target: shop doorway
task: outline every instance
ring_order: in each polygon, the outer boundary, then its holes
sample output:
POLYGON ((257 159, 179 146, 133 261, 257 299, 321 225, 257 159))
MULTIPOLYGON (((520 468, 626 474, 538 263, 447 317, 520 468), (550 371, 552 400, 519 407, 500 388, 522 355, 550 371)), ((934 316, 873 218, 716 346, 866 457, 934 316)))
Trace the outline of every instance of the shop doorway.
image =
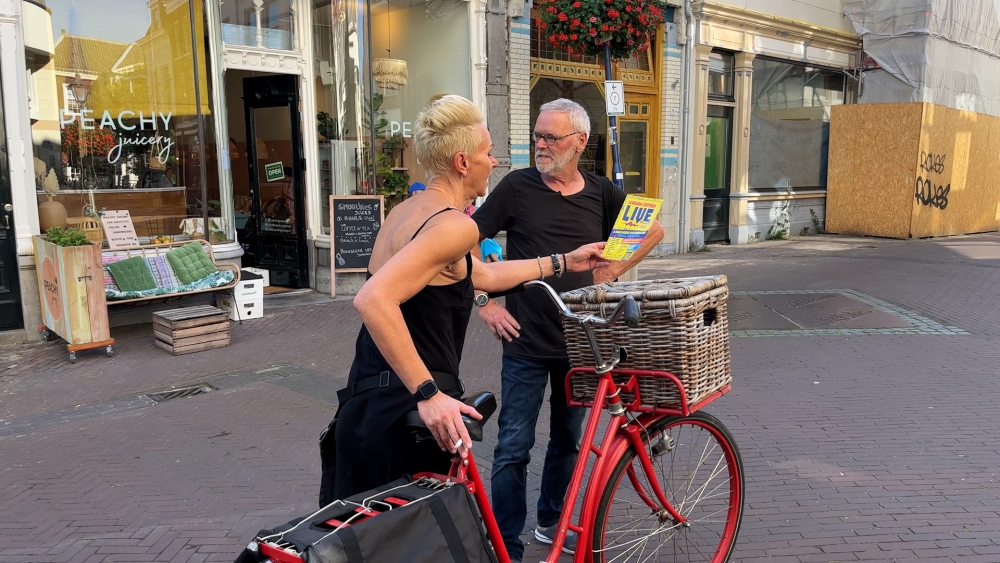
POLYGON ((731 184, 732 107, 708 105, 708 123, 706 129, 706 137, 703 226, 705 242, 724 242, 728 240, 729 217, 729 200, 731 184))
POLYGON ((302 158, 298 82, 298 77, 291 75, 271 75, 267 76, 247 76, 242 79, 247 174, 245 186, 237 186, 238 178, 234 172, 234 196, 247 198, 236 202, 238 235, 244 246, 243 264, 269 270, 271 285, 295 288, 309 287, 305 219, 304 163, 302 158))
MULTIPOLYGON (((12 191, 10 179, 3 104, 0 102, 0 330, 23 328, 23 322, 19 284, 19 271, 17 258, 12 199, 12 191)), ((0 91, 0 99, 2 99, 2 91, 0 91)))

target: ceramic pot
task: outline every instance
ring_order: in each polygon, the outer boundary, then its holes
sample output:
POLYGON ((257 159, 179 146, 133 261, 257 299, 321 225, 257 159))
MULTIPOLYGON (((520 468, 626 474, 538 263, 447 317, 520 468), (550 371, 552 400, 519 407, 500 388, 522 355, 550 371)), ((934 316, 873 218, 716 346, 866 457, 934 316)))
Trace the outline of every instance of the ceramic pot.
POLYGON ((63 204, 54 200, 48 200, 38 205, 38 209, 39 221, 41 232, 46 232, 53 227, 60 227, 65 228, 67 225, 67 210, 63 204))

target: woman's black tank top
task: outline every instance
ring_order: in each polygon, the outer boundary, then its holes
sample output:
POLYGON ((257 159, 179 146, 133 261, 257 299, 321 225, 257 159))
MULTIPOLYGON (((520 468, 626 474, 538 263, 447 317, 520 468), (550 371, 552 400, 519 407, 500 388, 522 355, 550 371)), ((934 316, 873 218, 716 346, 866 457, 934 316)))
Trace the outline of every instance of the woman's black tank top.
MULTIPOLYGON (((401 305, 401 312, 418 354, 428 370, 447 373, 457 377, 467 328, 473 306, 474 292, 472 281, 472 261, 471 252, 465 255, 467 274, 463 280, 443 286, 427 286, 401 305)), ((363 325, 356 342, 356 354, 351 370, 351 381, 356 382, 392 369, 372 339, 367 327, 363 325)), ((414 234, 414 239, 432 218, 454 208, 448 208, 431 215, 414 234)))

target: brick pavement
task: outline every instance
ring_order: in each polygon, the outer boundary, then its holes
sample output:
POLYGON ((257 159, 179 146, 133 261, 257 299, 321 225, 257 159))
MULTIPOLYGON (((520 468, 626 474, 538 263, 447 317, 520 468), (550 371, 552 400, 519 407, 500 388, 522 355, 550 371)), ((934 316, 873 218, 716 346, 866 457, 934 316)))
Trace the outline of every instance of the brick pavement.
MULTIPOLYGON (((734 391, 710 408, 734 433, 746 464, 747 504, 734 562, 952 561, 1000 562, 1000 491, 996 469, 1000 464, 996 320, 1000 318, 996 289, 1000 284, 1000 236, 986 235, 929 242, 815 237, 647 261, 642 277, 726 273, 732 289, 741 291, 851 289, 970 332, 966 335, 787 336, 732 339, 734 391)), ((0 562, 229 561, 259 528, 279 523, 314 506, 319 471, 315 438, 334 412, 329 390, 340 384, 351 359, 358 322, 348 302, 280 310, 261 320, 234 326, 231 347, 175 358, 153 348, 149 325, 116 329, 118 357, 84 354, 75 366, 65 361, 65 351, 53 343, 0 350, 0 429, 33 420, 48 421, 16 437, 0 435, 0 562), (46 417, 119 402, 154 390, 215 379, 228 372, 234 385, 190 398, 63 419, 46 417), (263 369, 275 374, 266 381, 248 379, 246 374, 263 369)), ((474 319, 463 366, 468 388, 498 389, 499 347, 474 319)), ((531 497, 537 496, 540 455, 532 459, 531 497)), ((488 474, 491 443, 477 449, 488 474)))

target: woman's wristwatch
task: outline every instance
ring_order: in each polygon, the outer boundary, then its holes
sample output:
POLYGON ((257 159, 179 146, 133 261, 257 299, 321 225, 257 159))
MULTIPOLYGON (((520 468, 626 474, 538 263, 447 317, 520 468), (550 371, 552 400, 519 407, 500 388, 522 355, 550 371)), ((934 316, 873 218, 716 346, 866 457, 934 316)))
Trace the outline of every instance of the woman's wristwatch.
POLYGON ((418 402, 432 398, 435 395, 439 392, 439 388, 435 381, 432 379, 426 381, 419 386, 414 396, 418 402))
POLYGON ((476 293, 474 300, 474 304, 478 307, 483 307, 489 303, 490 299, 488 294, 484 292, 480 293, 476 293))

